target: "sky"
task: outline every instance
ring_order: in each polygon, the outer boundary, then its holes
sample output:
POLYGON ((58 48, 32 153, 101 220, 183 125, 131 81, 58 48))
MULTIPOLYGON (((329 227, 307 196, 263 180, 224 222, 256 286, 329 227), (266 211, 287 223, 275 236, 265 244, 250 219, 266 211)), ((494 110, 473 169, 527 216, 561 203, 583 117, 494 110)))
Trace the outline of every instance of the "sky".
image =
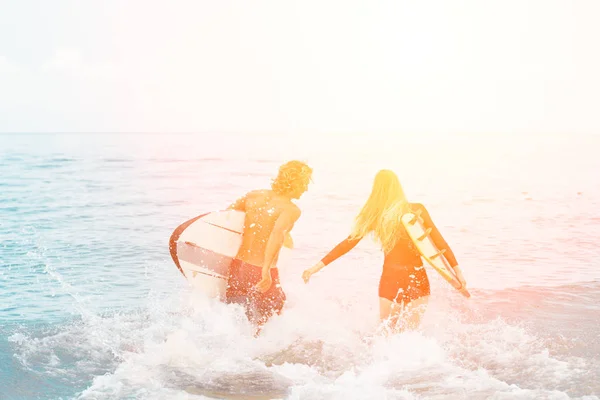
POLYGON ((442 135, 451 133, 498 134, 600 133, 600 4, 597 0, 409 1, 305 1, 103 0, 73 1, 0 0, 0 132, 219 132, 321 135, 331 133, 433 134, 442 135))

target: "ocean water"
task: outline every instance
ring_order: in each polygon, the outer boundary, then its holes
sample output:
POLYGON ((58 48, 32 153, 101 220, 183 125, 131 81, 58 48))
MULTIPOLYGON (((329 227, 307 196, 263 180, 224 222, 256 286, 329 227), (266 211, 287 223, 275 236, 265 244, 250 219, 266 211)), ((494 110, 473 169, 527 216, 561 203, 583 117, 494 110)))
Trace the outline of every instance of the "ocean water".
POLYGON ((379 137, 366 135, 327 135, 321 136, 204 134, 8 134, 0 135, 0 399, 565 399, 600 399, 600 178, 600 137, 479 135, 379 137), (167 243, 172 230, 183 221, 204 212, 225 207, 245 191, 268 186, 279 165, 292 158, 304 159, 315 168, 314 183, 298 203, 304 213, 292 233, 296 250, 281 264, 282 284, 289 298, 283 314, 272 319, 256 339, 239 308, 211 300, 191 291, 170 258, 167 243), (301 270, 314 264, 349 232, 352 219, 368 195, 375 172, 382 167, 396 170, 410 200, 424 203, 457 256, 472 293, 471 299, 463 298, 429 268, 433 294, 420 330, 387 337, 377 335, 378 309, 377 286, 383 257, 375 244, 366 240, 304 285, 301 270))

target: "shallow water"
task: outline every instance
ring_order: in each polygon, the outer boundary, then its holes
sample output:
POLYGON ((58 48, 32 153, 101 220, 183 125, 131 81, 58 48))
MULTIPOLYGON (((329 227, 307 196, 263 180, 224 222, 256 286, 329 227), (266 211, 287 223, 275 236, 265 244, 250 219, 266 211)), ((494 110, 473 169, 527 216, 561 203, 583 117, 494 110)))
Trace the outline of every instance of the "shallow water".
POLYGON ((600 274, 597 239, 600 235, 599 140, 594 137, 470 137, 402 139, 402 147, 385 145, 383 139, 360 137, 328 137, 309 143, 298 137, 159 135, 30 135, 0 135, 0 399, 176 398, 403 399, 468 398, 472 399, 597 398, 600 392, 600 274), (181 222, 200 213, 224 207, 248 189, 267 187, 279 164, 291 158, 306 159, 315 169, 314 184, 298 203, 304 212, 293 233, 296 249, 280 270, 288 299, 284 314, 271 320, 257 339, 239 310, 192 293, 170 259, 167 246, 169 234, 181 222), (368 194, 375 171, 388 166, 398 172, 410 199, 424 203, 457 256, 474 297, 465 300, 429 269, 433 295, 421 330, 385 338, 377 335, 377 289, 382 257, 375 244, 366 240, 304 285, 299 275, 347 235, 353 217, 368 194), (428 150, 407 152, 398 149, 408 148, 428 150), (434 158, 423 164, 424 153, 434 158))

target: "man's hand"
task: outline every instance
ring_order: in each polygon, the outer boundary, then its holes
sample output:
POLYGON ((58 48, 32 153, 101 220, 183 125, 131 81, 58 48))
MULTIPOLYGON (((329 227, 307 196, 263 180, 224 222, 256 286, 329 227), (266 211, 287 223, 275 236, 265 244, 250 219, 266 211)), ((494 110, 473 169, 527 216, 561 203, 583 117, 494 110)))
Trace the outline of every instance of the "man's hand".
POLYGON ((272 279, 268 270, 266 274, 263 273, 262 279, 255 285, 256 291, 257 289, 260 293, 264 293, 267 292, 270 288, 272 284, 272 279))

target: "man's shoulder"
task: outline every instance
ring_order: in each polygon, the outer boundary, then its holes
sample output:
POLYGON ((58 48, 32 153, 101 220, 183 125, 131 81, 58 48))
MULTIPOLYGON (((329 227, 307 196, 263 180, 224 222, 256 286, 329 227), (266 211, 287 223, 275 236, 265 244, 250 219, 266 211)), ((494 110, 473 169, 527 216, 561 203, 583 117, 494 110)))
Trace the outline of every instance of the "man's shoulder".
POLYGON ((290 201, 285 201, 280 203, 276 206, 278 207, 280 211, 280 215, 285 215, 293 219, 297 219, 299 218, 301 213, 300 209, 297 205, 290 201))
POLYGON ((291 202, 290 202, 284 206, 284 209, 280 215, 285 217, 285 218, 293 223, 299 219, 301 215, 301 211, 299 207, 295 204, 291 202))
POLYGON ((249 198, 250 197, 259 197, 268 195, 270 191, 266 189, 255 189, 257 190, 252 190, 246 193, 245 197, 249 198))
POLYGON ((290 201, 287 207, 288 207, 289 212, 293 213, 294 215, 298 215, 298 217, 301 213, 301 211, 299 207, 294 203, 290 201))

